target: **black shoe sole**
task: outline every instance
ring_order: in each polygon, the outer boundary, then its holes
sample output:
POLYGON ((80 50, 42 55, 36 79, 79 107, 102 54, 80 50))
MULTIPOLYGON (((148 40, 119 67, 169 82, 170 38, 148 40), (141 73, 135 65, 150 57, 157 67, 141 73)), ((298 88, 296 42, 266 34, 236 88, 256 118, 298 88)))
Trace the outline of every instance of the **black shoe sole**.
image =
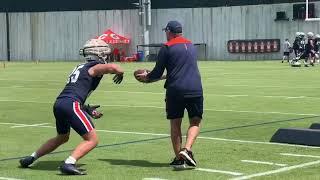
POLYGON ((171 167, 175 169, 183 169, 187 168, 186 164, 182 164, 184 165, 168 165, 171 167))
POLYGON ((87 175, 87 173, 83 171, 80 171, 80 173, 76 172, 65 172, 61 170, 59 171, 64 175, 87 175))

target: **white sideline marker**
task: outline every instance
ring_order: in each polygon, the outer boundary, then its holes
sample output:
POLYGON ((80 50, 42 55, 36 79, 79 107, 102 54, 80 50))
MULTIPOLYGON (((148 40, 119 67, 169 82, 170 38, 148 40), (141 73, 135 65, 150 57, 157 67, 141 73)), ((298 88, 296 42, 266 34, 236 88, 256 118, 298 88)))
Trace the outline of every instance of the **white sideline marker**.
POLYGON ((256 177, 266 176, 268 175, 275 174, 288 171, 295 169, 301 168, 318 164, 320 163, 320 160, 316 161, 314 161, 297 165, 285 167, 275 170, 263 172, 261 173, 259 173, 243 176, 230 179, 231 180, 241 180, 250 179, 256 177))
POLYGON ((243 175, 243 173, 236 172, 226 171, 221 170, 209 169, 201 168, 197 168, 194 170, 207 172, 214 173, 219 173, 226 174, 230 175, 239 176, 243 175))
POLYGON ((258 164, 272 165, 277 166, 284 167, 288 165, 286 164, 282 164, 270 162, 262 161, 247 160, 241 160, 241 162, 251 163, 258 164))
POLYGON ((295 154, 287 153, 280 153, 280 155, 288 156, 301 157, 317 158, 320 158, 320 156, 310 155, 295 154))
POLYGON ((0 180, 23 180, 21 179, 12 178, 6 177, 0 177, 0 180))

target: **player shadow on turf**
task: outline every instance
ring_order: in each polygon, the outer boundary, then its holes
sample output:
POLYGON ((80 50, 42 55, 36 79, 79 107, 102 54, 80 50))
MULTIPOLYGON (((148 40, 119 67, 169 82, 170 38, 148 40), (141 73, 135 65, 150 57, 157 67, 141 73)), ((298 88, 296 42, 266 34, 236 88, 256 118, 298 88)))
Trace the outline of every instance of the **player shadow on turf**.
POLYGON ((149 161, 143 160, 131 160, 115 159, 98 159, 98 160, 107 162, 111 164, 112 165, 118 165, 129 166, 146 167, 169 167, 169 164, 167 163, 154 163, 149 161))
MULTIPOLYGON (((40 162, 36 162, 32 167, 31 165, 30 169, 35 170, 52 171, 57 171, 59 166, 64 162, 62 161, 38 161, 40 162)), ((86 164, 77 164, 77 167, 81 167, 82 166, 86 164)))

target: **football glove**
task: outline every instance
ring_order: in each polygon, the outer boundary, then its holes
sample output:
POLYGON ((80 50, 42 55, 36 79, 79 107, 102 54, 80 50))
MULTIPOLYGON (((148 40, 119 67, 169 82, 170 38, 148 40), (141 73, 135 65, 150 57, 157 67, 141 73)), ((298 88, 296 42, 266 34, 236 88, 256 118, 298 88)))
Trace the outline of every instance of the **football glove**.
POLYGON ((84 105, 83 108, 83 110, 89 114, 92 118, 97 119, 101 118, 103 115, 104 114, 98 111, 97 110, 98 107, 99 109, 100 105, 94 105, 90 106, 88 103, 88 105, 84 105))
POLYGON ((116 84, 120 84, 122 82, 123 78, 123 74, 116 74, 113 78, 113 82, 116 84))

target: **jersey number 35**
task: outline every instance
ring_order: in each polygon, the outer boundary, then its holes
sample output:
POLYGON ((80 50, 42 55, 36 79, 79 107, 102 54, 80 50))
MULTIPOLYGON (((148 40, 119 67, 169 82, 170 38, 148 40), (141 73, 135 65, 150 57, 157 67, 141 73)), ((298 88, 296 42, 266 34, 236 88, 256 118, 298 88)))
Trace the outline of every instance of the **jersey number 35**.
POLYGON ((75 68, 69 76, 67 80, 67 83, 76 83, 77 79, 78 80, 80 73, 80 69, 84 67, 84 65, 80 65, 76 67, 75 68))

